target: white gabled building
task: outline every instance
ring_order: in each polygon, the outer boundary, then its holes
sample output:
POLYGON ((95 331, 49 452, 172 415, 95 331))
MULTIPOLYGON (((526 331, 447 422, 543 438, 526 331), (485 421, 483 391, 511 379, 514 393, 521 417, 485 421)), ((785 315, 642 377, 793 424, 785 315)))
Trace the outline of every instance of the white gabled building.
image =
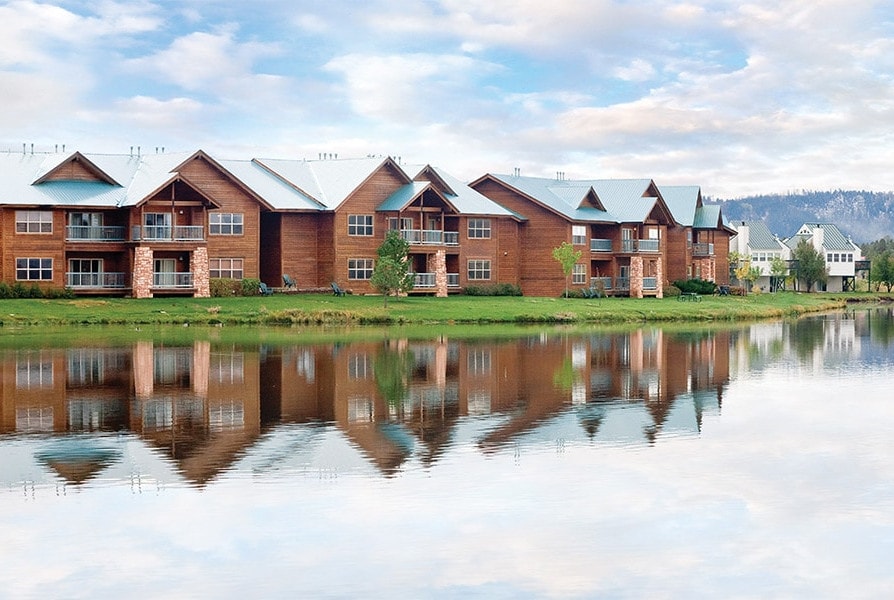
MULTIPOLYGON (((760 268, 761 275, 753 284, 764 291, 772 291, 771 270, 771 264, 775 257, 787 261, 791 258, 791 249, 771 232, 765 223, 761 221, 739 221, 732 224, 737 233, 730 239, 730 253, 736 252, 744 259, 750 259, 752 267, 760 268)), ((731 271, 734 266, 731 261, 731 271)))
POLYGON ((785 243, 790 250, 794 250, 802 240, 808 241, 823 257, 826 264, 828 275, 825 285, 819 283, 819 289, 832 292, 849 291, 854 291, 855 281, 859 264, 863 262, 862 250, 846 236, 834 224, 826 223, 806 223, 801 226, 796 234, 787 239, 785 243))

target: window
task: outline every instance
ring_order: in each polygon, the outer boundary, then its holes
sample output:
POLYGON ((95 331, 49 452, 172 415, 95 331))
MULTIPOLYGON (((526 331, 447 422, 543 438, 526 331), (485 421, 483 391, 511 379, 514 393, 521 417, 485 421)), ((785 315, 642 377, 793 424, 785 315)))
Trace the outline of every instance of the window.
POLYGON ((413 229, 413 219, 411 218, 403 217, 399 219, 397 218, 388 218, 389 226, 389 230, 404 230, 404 231, 413 229))
POLYGON ((826 262, 832 262, 832 253, 828 253, 827 256, 826 262))
POLYGON ((586 226, 572 225, 572 243, 575 245, 586 245, 587 241, 586 226))
POLYGON ((244 353, 238 352, 226 353, 213 353, 210 355, 209 376, 209 381, 220 384, 239 384, 243 383, 244 377, 244 353))
POLYGON ((243 214, 239 213, 210 213, 209 232, 212 235, 243 235, 243 214))
POLYGON ((468 224, 468 237, 471 239, 487 239, 491 238, 491 224, 490 219, 469 219, 468 224))
POLYGON ((586 275, 587 270, 585 264, 573 264, 572 279, 572 283, 576 285, 582 285, 586 283, 586 275))
POLYGON ((688 230, 686 231, 687 237, 687 247, 691 247, 691 246, 693 242, 693 234, 692 230, 688 230))
POLYGON ((210 261, 210 278, 218 278, 243 279, 243 258, 212 258, 210 261))
POLYGON ((840 257, 839 253, 834 253, 833 256, 833 262, 840 262, 840 257))
POLYGON ((52 359, 37 353, 32 352, 28 352, 16 358, 16 388, 22 390, 46 388, 53 387, 54 381, 54 367, 52 359))
POLYGON ((348 378, 351 380, 361 380, 370 378, 372 374, 372 368, 368 354, 353 354, 348 359, 348 378))
POLYGON ((491 260, 479 260, 476 259, 468 261, 468 280, 491 280, 491 260))
POLYGON ((50 258, 16 258, 16 280, 23 281, 51 281, 53 278, 53 260, 50 258))
POLYGON ((374 267, 374 263, 373 259, 348 259, 348 280, 369 280, 372 275, 374 267))
POLYGON ((849 254, 851 253, 847 254, 847 262, 853 262, 853 254, 849 254))
POLYGON ((490 349, 482 349, 474 348, 469 350, 467 357, 467 364, 469 375, 485 375, 491 372, 491 353, 490 349))
POLYGON ((354 236, 373 236, 373 215, 348 215, 348 234, 354 236))
POLYGON ((52 211, 16 211, 16 233, 53 233, 52 211))

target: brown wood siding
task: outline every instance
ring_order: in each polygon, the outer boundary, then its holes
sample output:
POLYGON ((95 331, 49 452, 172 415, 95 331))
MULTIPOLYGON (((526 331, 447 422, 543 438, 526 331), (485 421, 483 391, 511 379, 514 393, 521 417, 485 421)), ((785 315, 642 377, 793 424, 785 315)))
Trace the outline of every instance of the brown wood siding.
POLYGON ((511 190, 489 180, 484 180, 475 187, 477 191, 497 203, 525 217, 528 221, 521 223, 519 228, 518 245, 519 282, 525 295, 534 296, 557 296, 564 290, 565 280, 560 266, 552 256, 552 250, 563 242, 571 242, 571 223, 566 219, 530 201, 511 190))
POLYGON ((319 239, 320 228, 319 223, 320 219, 319 215, 309 214, 282 214, 281 227, 280 250, 282 258, 282 268, 284 273, 288 273, 296 282, 297 286, 301 288, 316 287, 323 285, 320 281, 320 265, 318 261, 319 239))
POLYGON ((261 257, 260 270, 260 279, 269 285, 278 286, 282 284, 282 275, 286 273, 295 276, 283 267, 282 251, 281 247, 282 233, 282 220, 287 216, 280 213, 265 212, 260 214, 260 253, 261 257))
POLYGON ((356 293, 372 292, 373 288, 366 280, 348 280, 348 260, 352 258, 375 258, 377 249, 384 240, 388 225, 385 215, 376 212, 376 208, 396 190, 404 184, 404 180, 389 166, 385 166, 377 171, 335 211, 332 231, 334 252, 331 262, 326 262, 321 255, 321 265, 331 264, 333 269, 332 278, 344 287, 352 289, 356 293), (348 236, 348 215, 373 215, 373 236, 348 236))
MULTIPOLYGON (((243 217, 243 235, 210 235, 208 225, 208 213, 196 216, 204 219, 202 223, 205 227, 209 258, 243 258, 244 278, 260 278, 260 259, 261 205, 204 158, 198 157, 183 165, 180 172, 220 206, 214 213, 241 213, 243 217)), ((277 286, 280 282, 269 282, 277 286)))
POLYGON ((49 258, 53 260, 53 279, 49 281, 22 281, 23 285, 30 286, 36 282, 41 288, 64 287, 64 275, 66 268, 64 252, 65 222, 65 213, 61 210, 53 210, 53 233, 16 233, 16 208, 3 208, 0 223, 0 245, 2 245, 2 270, 0 270, 0 279, 11 285, 16 282, 16 258, 49 258))
POLYGON ((87 169, 80 160, 75 159, 61 165, 46 177, 45 181, 103 181, 91 170, 87 169))
POLYGON ((691 248, 687 243, 687 232, 692 230, 687 227, 678 226, 669 228, 664 241, 665 271, 665 286, 675 281, 688 279, 687 267, 692 263, 691 248))

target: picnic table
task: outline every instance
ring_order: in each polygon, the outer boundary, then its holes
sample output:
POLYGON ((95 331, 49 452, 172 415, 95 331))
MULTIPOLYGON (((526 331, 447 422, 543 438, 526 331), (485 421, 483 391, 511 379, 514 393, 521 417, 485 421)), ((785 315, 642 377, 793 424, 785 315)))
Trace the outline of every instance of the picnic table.
POLYGON ((678 301, 683 301, 700 302, 702 297, 699 294, 690 292, 682 292, 678 297, 678 301))

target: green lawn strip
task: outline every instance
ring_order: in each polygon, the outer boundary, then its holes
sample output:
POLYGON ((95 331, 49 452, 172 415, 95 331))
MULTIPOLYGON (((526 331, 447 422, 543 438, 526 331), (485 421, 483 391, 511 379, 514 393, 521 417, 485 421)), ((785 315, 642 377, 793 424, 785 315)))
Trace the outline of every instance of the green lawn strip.
POLYGON ((412 297, 389 299, 388 306, 383 306, 382 298, 373 296, 275 295, 269 297, 124 299, 118 298, 84 298, 69 300, 22 299, 0 301, 0 324, 6 329, 17 326, 90 325, 258 325, 299 326, 324 325, 341 326, 403 324, 576 323, 616 323, 743 320, 780 317, 841 308, 849 301, 877 302, 891 300, 891 296, 874 294, 814 294, 778 293, 736 297, 704 297, 701 302, 681 302, 673 298, 655 299, 605 298, 601 299, 452 296, 448 298, 412 297))

